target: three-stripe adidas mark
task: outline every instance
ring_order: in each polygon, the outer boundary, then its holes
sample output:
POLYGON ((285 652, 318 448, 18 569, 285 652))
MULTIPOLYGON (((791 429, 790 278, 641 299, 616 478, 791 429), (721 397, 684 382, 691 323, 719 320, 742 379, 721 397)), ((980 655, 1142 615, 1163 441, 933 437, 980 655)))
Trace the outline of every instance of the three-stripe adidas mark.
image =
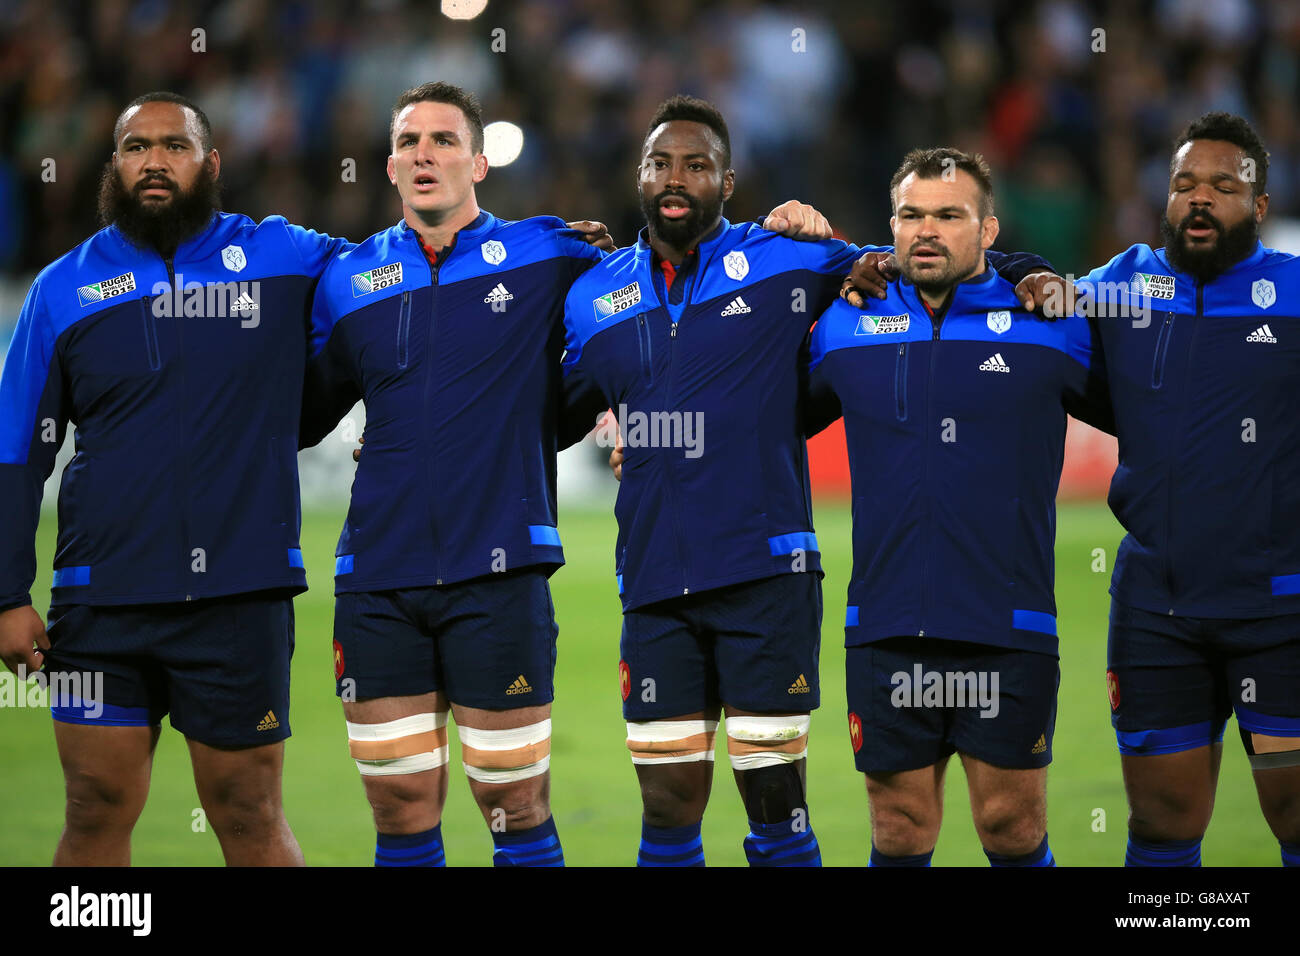
POLYGON ((801 673, 788 689, 787 694, 803 694, 810 693, 811 688, 806 679, 805 675, 801 673))
POLYGON ((515 297, 506 288, 503 283, 498 283, 492 291, 485 297, 483 301, 489 304, 510 301, 515 297))
POLYGON ((1000 352, 993 355, 979 366, 979 370, 1007 373, 1011 371, 1010 367, 1004 360, 1000 352))
POLYGON ((255 730, 259 732, 275 729, 279 727, 279 722, 272 710, 269 710, 255 730))
POLYGON ((721 313, 721 317, 749 313, 753 310, 744 302, 742 297, 737 296, 725 307, 721 313))
POLYGON ((533 688, 528 683, 522 674, 506 689, 506 695, 515 695, 528 693, 532 692, 533 688))
POLYGON ((1278 340, 1273 334, 1267 323, 1260 327, 1246 337, 1246 342, 1255 342, 1273 344, 1277 344, 1278 340))

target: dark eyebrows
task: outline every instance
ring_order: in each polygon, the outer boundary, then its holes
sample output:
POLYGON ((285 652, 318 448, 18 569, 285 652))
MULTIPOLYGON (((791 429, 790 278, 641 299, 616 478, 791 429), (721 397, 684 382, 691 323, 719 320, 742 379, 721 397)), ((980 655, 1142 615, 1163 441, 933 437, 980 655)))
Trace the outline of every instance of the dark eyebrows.
MULTIPOLYGON (((181 142, 190 145, 191 139, 187 133, 168 133, 157 138, 158 142, 169 143, 181 142)), ((137 132, 129 132, 122 137, 122 145, 137 143, 148 144, 155 141, 137 132)))
MULTIPOLYGON (((414 130, 407 130, 398 133, 396 137, 396 142, 401 142, 413 139, 418 140, 422 131, 414 130)), ((441 137, 453 140, 458 140, 458 134, 453 130, 434 130, 428 134, 434 137, 441 137)))
MULTIPOLYGON (((1243 182, 1240 176, 1233 173, 1222 170, 1217 170, 1209 175, 1208 180, 1211 182, 1217 182, 1228 181, 1234 183, 1239 183, 1243 182)), ((1198 178, 1196 174, 1188 170, 1181 170, 1174 173, 1171 181, 1188 180, 1196 181, 1198 178)))
MULTIPOLYGON (((689 160, 697 159, 712 160, 711 154, 704 152, 694 152, 686 154, 683 158, 689 160)), ((660 157, 663 158, 671 158, 672 154, 665 150, 661 149, 651 150, 647 155, 650 158, 660 157)))
POLYGON ((925 214, 928 211, 936 215, 947 213, 956 213, 964 215, 968 212, 964 206, 951 205, 945 206, 932 210, 926 210, 912 204, 904 204, 897 209, 900 214, 905 211, 925 214))

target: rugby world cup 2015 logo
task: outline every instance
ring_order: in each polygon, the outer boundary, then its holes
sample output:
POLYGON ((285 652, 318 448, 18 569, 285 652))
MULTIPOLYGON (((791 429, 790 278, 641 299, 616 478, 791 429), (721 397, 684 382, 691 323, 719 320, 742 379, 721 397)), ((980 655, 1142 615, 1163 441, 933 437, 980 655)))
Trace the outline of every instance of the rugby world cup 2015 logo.
POLYGON ((1139 273, 1135 272, 1128 283, 1131 293, 1137 296, 1144 296, 1152 299, 1171 300, 1175 298, 1176 279, 1172 276, 1153 274, 1139 273))
POLYGON ((351 278, 352 293, 355 298, 389 287, 400 284, 402 280, 402 263, 397 262, 384 265, 372 270, 355 274, 351 278))
POLYGON ((641 293, 638 282, 634 282, 622 288, 592 300, 596 323, 600 323, 612 316, 637 304, 641 301, 641 293))
POLYGON ((77 288, 79 304, 84 307, 136 290, 136 281, 132 271, 119 276, 77 288))

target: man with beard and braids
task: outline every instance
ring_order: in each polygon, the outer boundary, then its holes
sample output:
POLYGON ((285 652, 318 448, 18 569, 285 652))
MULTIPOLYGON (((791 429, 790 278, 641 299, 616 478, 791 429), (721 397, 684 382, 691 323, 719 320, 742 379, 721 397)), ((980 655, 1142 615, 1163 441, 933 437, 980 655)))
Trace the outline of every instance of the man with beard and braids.
MULTIPOLYGON (((1265 818, 1280 843, 1283 865, 1300 866, 1300 265, 1300 259, 1263 246, 1257 235, 1268 209, 1268 152, 1246 119, 1225 113, 1209 113, 1192 122, 1175 141, 1161 250, 1137 244, 1079 282, 1083 308, 1098 317, 1119 441, 1119 463, 1109 491, 1110 506, 1127 531, 1113 569, 1107 683, 1130 811, 1126 864, 1134 866, 1199 866, 1201 840, 1212 813, 1227 716, 1235 712, 1265 818)), ((1019 290, 1057 314, 1075 289, 1058 277, 1039 274, 1024 279, 1019 290)))
POLYGON ((281 780, 294 635, 291 597, 307 587, 300 548, 296 452, 311 290, 329 258, 346 244, 271 216, 261 223, 218 211, 219 159, 204 112, 182 96, 159 91, 136 99, 119 115, 99 197, 103 229, 40 272, 25 300, 0 380, 0 658, 21 677, 41 670, 50 685, 55 737, 66 781, 66 823, 54 857, 55 865, 129 864, 131 832, 145 802, 163 714, 187 739, 199 797, 229 865, 301 865, 302 854, 282 812, 281 780), (63 473, 48 633, 30 600, 42 492, 70 420, 76 427, 76 454, 63 473))
POLYGON ((711 787, 715 733, 723 711, 731 766, 750 821, 744 845, 750 865, 819 866, 820 854, 805 800, 805 759, 811 711, 819 704, 818 663, 821 618, 820 557, 812 523, 807 462, 799 405, 808 333, 814 319, 831 303, 860 250, 839 240, 797 242, 721 216, 735 188, 726 122, 712 104, 680 95, 662 103, 649 123, 638 170, 638 189, 647 224, 636 245, 610 256, 577 279, 566 300, 565 413, 560 447, 580 438, 603 409, 613 407, 624 446, 617 504, 616 576, 624 610, 619 676, 629 748, 641 787, 643 817, 638 866, 703 865, 700 825, 711 787))

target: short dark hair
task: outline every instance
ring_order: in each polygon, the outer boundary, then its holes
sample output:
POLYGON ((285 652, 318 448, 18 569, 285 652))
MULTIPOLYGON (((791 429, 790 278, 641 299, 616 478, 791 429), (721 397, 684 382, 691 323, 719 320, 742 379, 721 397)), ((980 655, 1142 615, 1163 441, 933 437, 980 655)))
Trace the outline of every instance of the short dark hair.
POLYGON ((723 166, 730 169, 732 158, 728 127, 720 111, 710 102, 691 96, 679 94, 670 98, 659 105, 652 117, 646 131, 645 140, 662 124, 675 121, 688 121, 700 123, 708 127, 719 137, 723 150, 723 166))
POLYGON ((941 178, 954 169, 966 171, 976 180, 981 192, 979 213, 982 219, 993 214, 993 187, 990 169, 981 154, 972 154, 950 147, 914 149, 906 155, 890 181, 891 210, 897 212, 896 189, 904 178, 913 173, 920 179, 930 179, 941 178))
MULTIPOLYGON (((1212 140, 1228 142, 1242 149, 1253 162, 1255 175, 1252 184, 1252 197, 1258 197, 1266 191, 1269 154, 1257 133, 1245 118, 1225 112, 1209 112, 1194 120, 1185 127, 1174 143, 1173 152, 1174 156, 1186 144, 1194 140, 1212 140)), ((1172 173, 1174 159, 1171 155, 1170 168, 1172 173)))
POLYGON ((133 109, 152 102, 160 102, 173 103, 191 111, 195 117, 200 130, 202 151, 206 154, 213 148, 211 124, 203 111, 192 100, 170 91, 155 91, 135 98, 123 108, 115 123, 113 137, 115 150, 122 135, 126 114, 133 109))
POLYGON ((447 104, 458 108, 464 115, 470 130, 472 151, 476 154, 484 152, 484 127, 481 104, 474 94, 454 85, 443 82, 429 82, 406 90, 398 98, 393 108, 390 123, 390 142, 395 134, 395 126, 398 115, 409 105, 420 102, 434 102, 447 104))

